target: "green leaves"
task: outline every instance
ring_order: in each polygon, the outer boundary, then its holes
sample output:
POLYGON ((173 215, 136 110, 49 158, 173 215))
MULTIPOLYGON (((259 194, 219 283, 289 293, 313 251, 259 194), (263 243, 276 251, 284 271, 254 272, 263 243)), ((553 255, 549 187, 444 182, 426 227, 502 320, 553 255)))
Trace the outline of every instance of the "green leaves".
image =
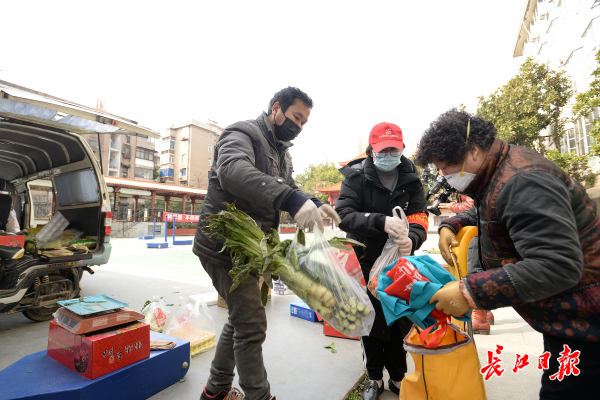
POLYGON ((498 137, 511 143, 532 148, 543 154, 545 153, 545 141, 540 139, 540 131, 550 127, 548 136, 559 148, 560 138, 564 132, 565 119, 561 117, 562 110, 567 104, 572 96, 571 82, 564 71, 555 71, 546 64, 536 62, 533 57, 528 57, 520 67, 519 74, 514 77, 505 85, 499 88, 487 98, 480 96, 477 113, 493 123, 498 130, 498 137))
POLYGON ((261 288, 261 301, 263 306, 266 306, 268 299, 269 286, 267 285, 265 281, 263 281, 261 288))
POLYGON ((327 194, 315 193, 317 189, 327 187, 337 183, 345 179, 339 171, 337 167, 331 162, 326 162, 316 165, 310 164, 302 174, 298 174, 295 180, 300 189, 305 193, 314 194, 321 202, 327 202, 328 198, 327 194))
POLYGON ((333 353, 337 353, 337 350, 335 350, 335 346, 334 342, 333 343, 332 341, 330 345, 322 346, 326 349, 331 349, 332 354, 333 353))

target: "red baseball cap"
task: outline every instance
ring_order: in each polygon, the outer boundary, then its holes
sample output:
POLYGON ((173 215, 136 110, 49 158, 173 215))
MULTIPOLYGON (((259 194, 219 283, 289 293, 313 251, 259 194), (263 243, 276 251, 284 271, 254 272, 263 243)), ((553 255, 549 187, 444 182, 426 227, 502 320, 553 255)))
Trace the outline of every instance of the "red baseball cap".
POLYGON ((371 131, 369 137, 369 143, 373 148, 374 152, 378 153, 379 152, 386 148, 391 147, 397 148, 403 150, 404 147, 402 130, 395 124, 386 122, 382 122, 374 126, 371 131))

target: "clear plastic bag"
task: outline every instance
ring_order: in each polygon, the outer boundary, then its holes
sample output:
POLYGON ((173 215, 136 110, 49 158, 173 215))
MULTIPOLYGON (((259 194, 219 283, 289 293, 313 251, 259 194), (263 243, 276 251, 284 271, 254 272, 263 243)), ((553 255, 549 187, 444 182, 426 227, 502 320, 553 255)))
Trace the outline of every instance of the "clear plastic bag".
POLYGON ((161 333, 166 323, 169 316, 170 312, 164 301, 159 296, 154 296, 153 300, 145 307, 141 311, 145 316, 144 322, 149 324, 151 330, 161 333))
POLYGON ((330 246, 325 236, 319 229, 315 229, 313 241, 310 245, 299 243, 297 232, 288 250, 287 258, 295 270, 291 277, 280 277, 288 287, 335 329, 347 336, 353 337, 369 335, 375 316, 373 312, 373 307, 366 293, 355 279, 349 275, 336 256, 337 250, 330 246))
POLYGON ((191 356, 198 354, 216 346, 214 321, 209 311, 205 301, 201 298, 197 300, 191 313, 184 299, 181 295, 179 306, 168 327, 165 332, 168 335, 185 340, 190 342, 191 356))
MULTIPOLYGON (((411 254, 402 254, 398 245, 393 241, 399 238, 390 234, 381 254, 375 262, 370 272, 367 286, 372 295, 376 298, 379 299, 377 288, 379 276, 384 267, 393 263, 397 262, 400 257, 404 256, 408 256, 411 254)), ((407 218, 402 208, 397 206, 393 210, 393 215, 394 223, 403 225, 402 233, 408 238, 409 223, 408 223, 407 218)))
POLYGON ((6 231, 10 233, 16 233, 20 231, 20 227, 17 218, 15 210, 11 210, 9 214, 9 216, 6 227, 6 231))

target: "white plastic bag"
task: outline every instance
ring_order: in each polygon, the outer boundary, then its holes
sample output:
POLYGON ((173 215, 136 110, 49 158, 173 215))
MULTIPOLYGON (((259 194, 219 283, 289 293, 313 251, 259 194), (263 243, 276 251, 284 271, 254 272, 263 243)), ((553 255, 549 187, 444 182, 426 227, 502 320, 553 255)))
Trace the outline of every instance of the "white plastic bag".
POLYGON ((20 227, 17 219, 15 210, 11 210, 9 216, 6 227, 6 231, 10 233, 16 233, 20 231, 20 227))
POLYGON ((179 314, 174 316, 170 323, 168 328, 165 333, 174 337, 189 341, 192 355, 198 354, 216 346, 214 321, 209 311, 205 301, 200 297, 196 302, 192 311, 188 314, 188 308, 184 298, 180 296, 180 303, 178 311, 179 314))
POLYGON ((145 316, 144 322, 149 324, 151 330, 161 333, 167 321, 170 312, 168 308, 162 299, 158 296, 154 296, 153 300, 145 307, 141 311, 145 316))
MULTIPOLYGON (((370 272, 367 286, 372 295, 379 300, 379 296, 376 290, 377 288, 379 276, 384 267, 397 261, 401 256, 408 256, 411 254, 402 254, 399 246, 393 241, 399 238, 390 234, 381 254, 375 262, 370 272)), ((402 228, 402 237, 408 238, 409 223, 402 208, 397 206, 393 210, 393 214, 394 224, 399 224, 402 228)))
POLYGON ((347 336, 353 337, 369 335, 375 316, 372 311, 373 307, 366 293, 355 279, 349 275, 336 256, 336 249, 330 246, 325 236, 319 229, 315 229, 313 242, 303 244, 298 241, 298 231, 290 245, 287 257, 291 264, 297 272, 288 279, 281 277, 285 284, 311 308, 333 327, 347 336))

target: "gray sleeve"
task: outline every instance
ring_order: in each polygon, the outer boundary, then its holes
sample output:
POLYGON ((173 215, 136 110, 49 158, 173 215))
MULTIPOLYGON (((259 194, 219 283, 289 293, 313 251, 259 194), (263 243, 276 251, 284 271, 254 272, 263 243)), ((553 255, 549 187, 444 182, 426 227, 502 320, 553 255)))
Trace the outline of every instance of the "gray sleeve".
POLYGON ((281 178, 271 176, 262 172, 255 167, 255 155, 253 146, 249 136, 240 132, 233 132, 220 139, 217 145, 218 156, 216 169, 218 178, 222 188, 240 198, 275 208, 274 203, 277 198, 292 190, 281 178))
POLYGON ((566 185, 551 173, 537 171, 515 175, 501 190, 497 198, 496 212, 501 223, 508 229, 510 237, 523 260, 503 266, 522 300, 526 302, 536 301, 557 294, 574 286, 580 281, 583 270, 583 256, 574 214, 571 205, 571 195, 566 185))

